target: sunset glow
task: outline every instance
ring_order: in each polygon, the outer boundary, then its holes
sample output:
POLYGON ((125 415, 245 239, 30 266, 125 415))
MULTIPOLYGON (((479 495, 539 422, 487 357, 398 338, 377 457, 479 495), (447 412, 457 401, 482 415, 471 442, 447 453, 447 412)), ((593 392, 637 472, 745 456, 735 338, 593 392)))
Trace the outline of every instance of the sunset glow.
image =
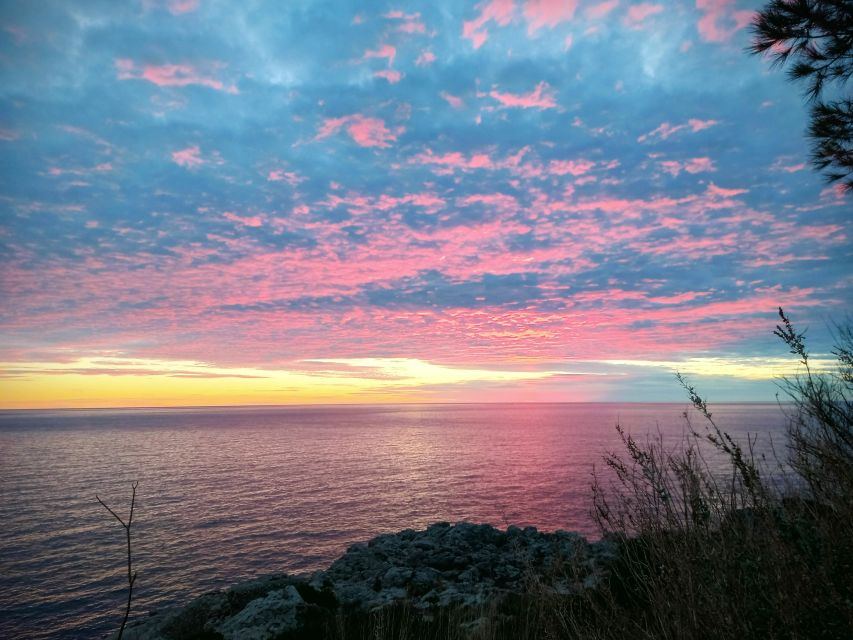
POLYGON ((0 408, 407 402, 682 400, 673 372, 690 375, 718 400, 773 400, 775 376, 796 373, 797 364, 771 334, 780 305, 814 338, 816 368, 822 366, 830 318, 841 319, 853 299, 852 199, 824 183, 808 164, 806 107, 783 73, 744 53, 755 3, 724 0, 660 3, 551 1, 218 3, 205 0, 144 0, 118 3, 14 3, 0 12, 1 111, 0 116, 0 408))

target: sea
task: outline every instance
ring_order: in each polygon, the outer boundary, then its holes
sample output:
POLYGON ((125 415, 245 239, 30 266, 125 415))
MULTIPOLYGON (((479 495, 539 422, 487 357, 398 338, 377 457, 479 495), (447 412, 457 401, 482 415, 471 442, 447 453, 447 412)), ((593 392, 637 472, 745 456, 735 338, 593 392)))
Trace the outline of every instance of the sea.
MULTIPOLYGON (((463 521, 577 531, 595 539, 599 534, 591 516, 591 481, 607 452, 622 450, 616 423, 641 439, 649 434, 676 448, 685 437, 687 412, 694 429, 703 430, 702 420, 685 403, 663 404, 572 403, 568 404, 455 404, 22 411, 0 411, 0 638, 103 638, 116 631, 123 615, 127 585, 126 539, 123 527, 99 504, 96 495, 124 519, 128 515, 133 481, 138 483, 131 533, 135 582, 131 620, 209 591, 266 574, 321 570, 354 543, 407 528, 423 528, 436 521, 463 521)), ((758 453, 771 451, 784 444, 785 409, 776 404, 715 404, 713 419, 742 443, 752 433, 758 453)))

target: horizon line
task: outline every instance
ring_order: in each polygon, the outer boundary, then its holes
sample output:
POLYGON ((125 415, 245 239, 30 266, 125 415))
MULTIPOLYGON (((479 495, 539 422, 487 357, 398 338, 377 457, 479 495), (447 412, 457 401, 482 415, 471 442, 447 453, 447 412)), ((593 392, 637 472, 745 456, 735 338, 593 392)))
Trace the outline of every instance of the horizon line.
MULTIPOLYGON (((689 400, 679 401, 666 400, 654 401, 602 400, 580 401, 485 401, 477 402, 429 401, 421 402, 325 403, 257 404, 191 405, 151 405, 80 407, 71 406, 55 407, 34 407, 0 408, 0 413, 50 411, 120 411, 143 410, 238 409, 271 409, 337 407, 380 407, 403 406, 467 406, 490 405, 496 406, 515 405, 542 405, 593 404, 670 405, 684 404, 692 406, 689 400)), ((713 401, 710 405, 761 404, 789 404, 778 400, 745 400, 713 401)))

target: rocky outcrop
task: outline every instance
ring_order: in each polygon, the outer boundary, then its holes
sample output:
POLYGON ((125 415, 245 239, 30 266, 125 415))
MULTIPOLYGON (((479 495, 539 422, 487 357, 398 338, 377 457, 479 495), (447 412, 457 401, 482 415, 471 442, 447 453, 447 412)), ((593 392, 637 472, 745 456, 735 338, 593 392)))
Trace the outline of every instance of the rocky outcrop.
POLYGON ((281 637, 316 624, 339 610, 374 610, 402 603, 425 612, 448 606, 480 607, 511 594, 547 593, 570 594, 596 586, 605 574, 618 549, 609 540, 590 543, 578 534, 564 532, 544 533, 532 528, 509 527, 504 532, 489 525, 437 523, 422 531, 409 530, 379 536, 366 543, 355 544, 326 570, 309 575, 275 575, 203 595, 182 609, 160 613, 129 628, 124 636, 132 640, 178 639, 191 637, 264 639, 281 637))

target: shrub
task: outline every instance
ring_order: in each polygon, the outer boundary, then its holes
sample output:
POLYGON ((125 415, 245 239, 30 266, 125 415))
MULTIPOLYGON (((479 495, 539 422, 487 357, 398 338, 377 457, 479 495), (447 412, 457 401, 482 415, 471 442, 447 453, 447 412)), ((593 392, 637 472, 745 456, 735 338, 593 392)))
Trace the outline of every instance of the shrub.
POLYGON ((660 436, 641 443, 616 425, 628 455, 610 454, 604 459, 612 480, 607 484, 598 475, 593 486, 593 514, 603 534, 620 538, 623 556, 613 569, 608 591, 596 595, 592 603, 597 612, 586 629, 577 629, 577 636, 657 638, 853 638, 853 475, 853 336, 849 328, 836 330, 836 371, 814 370, 803 339, 780 308, 781 321, 775 332, 802 363, 800 374, 780 380, 781 392, 790 400, 787 457, 775 470, 754 455, 754 439, 740 444, 718 427, 705 401, 685 379, 678 377, 705 425, 704 434, 696 430, 685 413, 689 430, 681 447, 667 451, 660 436), (714 472, 707 461, 709 455, 723 455, 728 473, 714 472))

